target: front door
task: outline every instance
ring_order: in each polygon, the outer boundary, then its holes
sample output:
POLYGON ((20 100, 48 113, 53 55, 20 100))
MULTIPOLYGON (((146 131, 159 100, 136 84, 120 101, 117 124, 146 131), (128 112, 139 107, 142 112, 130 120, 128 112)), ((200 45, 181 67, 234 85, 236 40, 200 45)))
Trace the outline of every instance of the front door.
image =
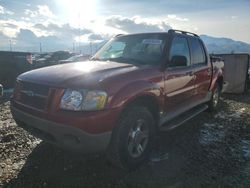
POLYGON ((194 85, 194 78, 193 69, 191 66, 191 61, 190 52, 187 39, 183 35, 178 35, 173 38, 169 54, 169 59, 166 71, 165 72, 165 102, 166 100, 165 107, 166 107, 165 111, 168 112, 178 111, 182 108, 187 106, 191 103, 193 99, 194 85))

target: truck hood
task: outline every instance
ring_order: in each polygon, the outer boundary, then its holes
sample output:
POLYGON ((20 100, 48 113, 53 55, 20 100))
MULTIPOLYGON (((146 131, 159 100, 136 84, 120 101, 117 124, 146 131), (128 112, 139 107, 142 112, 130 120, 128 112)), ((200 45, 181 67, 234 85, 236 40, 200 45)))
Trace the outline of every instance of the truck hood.
POLYGON ((49 85, 59 87, 76 87, 85 85, 88 86, 95 86, 99 83, 108 78, 115 75, 124 73, 138 68, 130 64, 120 63, 108 61, 86 61, 84 62, 79 62, 52 66, 34 70, 21 74, 18 78, 18 80, 36 83, 49 85))

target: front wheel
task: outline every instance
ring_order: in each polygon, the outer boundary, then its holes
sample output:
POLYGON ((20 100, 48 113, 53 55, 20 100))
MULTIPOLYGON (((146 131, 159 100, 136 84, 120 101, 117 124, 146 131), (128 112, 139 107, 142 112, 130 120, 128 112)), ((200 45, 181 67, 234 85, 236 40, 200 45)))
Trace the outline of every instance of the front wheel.
POLYGON ((131 106, 123 113, 121 117, 117 126, 114 130, 109 148, 107 151, 108 160, 116 166, 120 167, 124 169, 133 169, 137 167, 147 160, 149 156, 154 142, 155 134, 155 123, 154 119, 152 115, 147 108, 140 106, 131 106))
POLYGON ((211 112, 218 110, 218 109, 220 102, 221 98, 220 100, 221 92, 221 88, 218 83, 216 83, 216 87, 214 91, 212 92, 212 96, 209 102, 208 103, 208 110, 211 112))

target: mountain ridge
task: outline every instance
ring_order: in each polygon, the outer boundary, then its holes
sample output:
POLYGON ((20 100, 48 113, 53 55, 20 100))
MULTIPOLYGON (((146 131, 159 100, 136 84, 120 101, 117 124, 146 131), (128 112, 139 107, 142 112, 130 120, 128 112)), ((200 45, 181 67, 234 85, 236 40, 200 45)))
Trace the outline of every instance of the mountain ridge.
POLYGON ((201 40, 202 39, 206 46, 210 54, 211 53, 250 53, 250 44, 245 42, 239 41, 234 40, 230 38, 221 37, 215 37, 206 35, 202 34, 204 35, 200 35, 201 40))

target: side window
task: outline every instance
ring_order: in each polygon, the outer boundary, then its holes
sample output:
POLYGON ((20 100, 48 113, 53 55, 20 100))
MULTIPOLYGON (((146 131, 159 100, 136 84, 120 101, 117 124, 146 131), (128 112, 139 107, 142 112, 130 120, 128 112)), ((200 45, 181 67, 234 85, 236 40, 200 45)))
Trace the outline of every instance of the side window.
POLYGON ((195 64, 202 64, 206 63, 205 53, 200 41, 196 38, 191 38, 190 41, 190 46, 192 57, 192 63, 195 64))
POLYGON ((190 65, 190 55, 188 43, 186 38, 178 36, 173 39, 170 51, 170 56, 169 61, 170 59, 169 66, 172 67, 186 66, 190 65))

